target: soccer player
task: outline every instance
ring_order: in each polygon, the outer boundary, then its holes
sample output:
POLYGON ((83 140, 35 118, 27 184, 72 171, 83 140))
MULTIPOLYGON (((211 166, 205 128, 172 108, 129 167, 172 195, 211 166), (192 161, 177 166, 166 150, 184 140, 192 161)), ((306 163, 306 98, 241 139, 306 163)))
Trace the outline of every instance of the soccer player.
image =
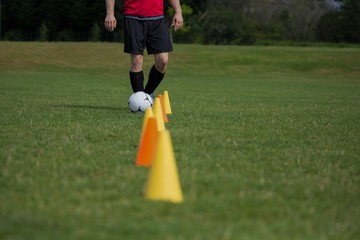
MULTIPOLYGON (((170 39, 170 35, 164 17, 164 4, 163 0, 124 0, 123 4, 124 22, 124 52, 130 54, 130 81, 133 92, 143 91, 151 95, 159 85, 164 77, 167 67, 169 54, 173 49, 170 39), (154 64, 149 73, 149 77, 146 85, 144 88, 143 58, 143 54, 145 47, 149 55, 154 54, 154 64)), ((105 0, 106 6, 105 28, 111 32, 116 28, 117 22, 114 16, 114 8, 115 0, 105 0)), ((169 0, 171 6, 175 12, 172 21, 172 26, 175 32, 183 27, 183 18, 180 4, 180 0, 169 0)))

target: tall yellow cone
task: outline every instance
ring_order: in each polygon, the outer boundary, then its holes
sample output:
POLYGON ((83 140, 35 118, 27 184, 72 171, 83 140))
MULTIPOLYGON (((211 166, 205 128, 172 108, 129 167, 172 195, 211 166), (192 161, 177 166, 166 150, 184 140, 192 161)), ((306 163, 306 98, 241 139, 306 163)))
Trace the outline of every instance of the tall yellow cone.
POLYGON ((142 130, 141 132, 140 139, 141 140, 143 136, 145 130, 146 124, 148 120, 150 117, 154 117, 154 114, 152 108, 147 108, 144 115, 142 130))
POLYGON ((167 115, 165 109, 164 100, 163 102, 163 97, 160 93, 160 95, 158 95, 158 97, 160 100, 162 110, 164 123, 167 123, 168 121, 167 115))
POLYGON ((164 130, 165 130, 165 126, 163 116, 161 104, 160 99, 157 97, 154 102, 153 107, 153 111, 154 115, 157 120, 158 127, 158 131, 160 132, 164 130))
POLYGON ((168 130, 166 130, 161 132, 158 139, 157 148, 151 169, 149 175, 146 189, 145 198, 151 200, 169 201, 174 203, 178 203, 183 202, 183 196, 180 183, 175 159, 170 134, 168 130))
POLYGON ((166 114, 172 114, 171 106, 169 96, 168 91, 164 91, 163 96, 164 103, 165 107, 166 114))

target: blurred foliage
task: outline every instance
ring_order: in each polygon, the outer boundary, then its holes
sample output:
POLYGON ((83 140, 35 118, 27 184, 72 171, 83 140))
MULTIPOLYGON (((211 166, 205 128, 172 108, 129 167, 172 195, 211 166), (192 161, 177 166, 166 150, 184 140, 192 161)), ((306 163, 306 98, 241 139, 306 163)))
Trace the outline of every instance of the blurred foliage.
POLYGON ((356 0, 344 0, 342 7, 338 10, 329 12, 323 16, 319 22, 318 32, 320 40, 324 41, 339 42, 343 42, 360 43, 360 1, 356 0))
MULTIPOLYGON (((281 0, 181 0, 185 23, 184 28, 180 31, 172 33, 173 42, 185 43, 246 45, 268 40, 275 41, 322 41, 360 43, 360 1, 356 0, 301 0, 295 1, 281 0)), ((103 24, 106 15, 104 1, 79 0, 75 1, 69 0, 58 1, 54 0, 4 0, 1 7, 1 36, 3 40, 21 41, 123 41, 123 27, 122 0, 115 2, 115 14, 118 21, 117 29, 111 33, 105 30, 103 24)), ((164 0, 166 14, 170 26, 172 16, 174 12, 170 6, 169 2, 164 0)))

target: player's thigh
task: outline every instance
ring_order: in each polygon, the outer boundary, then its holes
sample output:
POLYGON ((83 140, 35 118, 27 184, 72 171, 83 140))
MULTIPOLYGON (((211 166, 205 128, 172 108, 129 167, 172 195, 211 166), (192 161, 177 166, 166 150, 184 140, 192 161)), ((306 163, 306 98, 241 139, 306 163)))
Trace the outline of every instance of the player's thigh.
POLYGON ((144 25, 143 21, 141 21, 134 19, 129 18, 125 18, 124 21, 124 52, 132 54, 143 54, 146 44, 146 35, 144 29, 144 25))
POLYGON ((161 19, 159 20, 152 21, 147 23, 148 31, 146 42, 146 47, 149 55, 150 54, 155 54, 167 52, 172 52, 173 48, 170 38, 170 34, 165 20, 161 19))

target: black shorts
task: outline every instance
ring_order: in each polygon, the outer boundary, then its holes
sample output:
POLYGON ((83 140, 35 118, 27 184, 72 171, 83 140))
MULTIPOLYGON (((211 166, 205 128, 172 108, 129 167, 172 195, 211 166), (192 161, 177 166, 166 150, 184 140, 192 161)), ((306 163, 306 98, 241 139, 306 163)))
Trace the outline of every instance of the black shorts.
POLYGON ((154 54, 166 52, 171 52, 173 49, 171 41, 169 32, 164 18, 156 20, 141 20, 125 17, 124 20, 124 52, 132 54, 143 54, 145 47, 147 50, 148 54, 154 54))

